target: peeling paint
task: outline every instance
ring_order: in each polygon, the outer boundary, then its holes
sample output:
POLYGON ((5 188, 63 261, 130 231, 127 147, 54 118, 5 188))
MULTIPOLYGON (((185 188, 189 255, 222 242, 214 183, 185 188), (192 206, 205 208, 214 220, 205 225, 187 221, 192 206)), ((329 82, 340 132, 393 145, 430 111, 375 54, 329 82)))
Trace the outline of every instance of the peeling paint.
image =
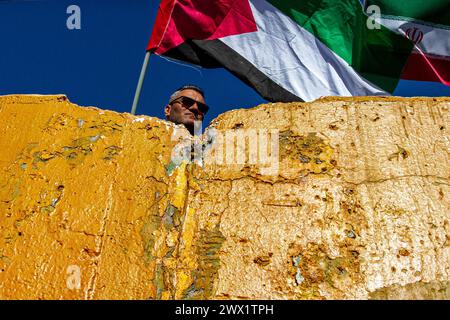
POLYGON ((300 284, 305 280, 301 273, 301 270, 299 269, 297 269, 297 272, 295 277, 296 281, 297 286, 298 285, 302 285, 300 284))
POLYGON ((299 167, 308 172, 318 174, 325 173, 333 169, 332 158, 334 151, 327 141, 320 137, 317 133, 313 132, 308 133, 308 135, 296 135, 290 130, 286 131, 280 132, 280 155, 281 159, 288 159, 294 163, 298 164, 299 167))
POLYGON ((142 123, 146 120, 145 119, 144 117, 139 117, 141 118, 137 118, 133 119, 133 123, 138 122, 142 123))
POLYGON ((0 298, 5 299, 370 299, 448 299, 448 247, 448 153, 443 123, 448 122, 449 99, 409 99, 374 97, 330 98, 311 103, 269 104, 252 109, 230 111, 216 119, 213 124, 217 130, 228 130, 233 127, 280 130, 280 174, 269 177, 263 176, 252 166, 201 166, 186 162, 171 163, 173 149, 178 141, 190 141, 187 131, 170 123, 149 117, 142 118, 88 107, 79 108, 60 96, 0 96, 2 131, 0 142, 0 211, 4 215, 0 222, 0 298), (67 289, 67 268, 72 265, 79 266, 82 276, 81 289, 67 289), (414 114, 406 112, 417 104, 414 114), (404 122, 400 132, 395 124, 404 122))

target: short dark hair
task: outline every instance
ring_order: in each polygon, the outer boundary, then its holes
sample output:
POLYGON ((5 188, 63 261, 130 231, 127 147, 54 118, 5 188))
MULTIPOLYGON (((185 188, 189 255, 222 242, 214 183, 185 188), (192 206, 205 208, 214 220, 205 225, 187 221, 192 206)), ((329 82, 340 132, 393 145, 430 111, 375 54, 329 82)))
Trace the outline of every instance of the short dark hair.
POLYGON ((179 92, 184 90, 188 90, 188 89, 196 91, 199 93, 205 98, 205 95, 203 90, 199 87, 195 85, 189 84, 187 84, 175 90, 175 91, 170 97, 169 102, 171 102, 179 92))

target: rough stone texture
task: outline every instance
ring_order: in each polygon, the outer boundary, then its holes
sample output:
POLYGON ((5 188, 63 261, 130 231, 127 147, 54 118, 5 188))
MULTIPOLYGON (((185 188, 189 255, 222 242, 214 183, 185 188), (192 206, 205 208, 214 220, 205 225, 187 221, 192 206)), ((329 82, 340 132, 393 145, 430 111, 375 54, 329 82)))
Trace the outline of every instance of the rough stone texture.
POLYGON ((209 128, 213 138, 204 138, 205 156, 203 165, 173 161, 172 150, 181 143, 190 143, 188 131, 161 120, 72 105, 64 96, 3 96, 0 102, 0 299, 379 299, 449 299, 450 264, 449 187, 449 141, 448 132, 450 98, 324 98, 311 103, 269 104, 246 110, 230 111, 218 117, 209 128), (279 146, 278 174, 263 174, 259 165, 248 163, 222 165, 207 163, 223 132, 244 132, 249 129, 277 130, 279 146), (71 286, 73 265, 80 269, 80 289, 71 286))

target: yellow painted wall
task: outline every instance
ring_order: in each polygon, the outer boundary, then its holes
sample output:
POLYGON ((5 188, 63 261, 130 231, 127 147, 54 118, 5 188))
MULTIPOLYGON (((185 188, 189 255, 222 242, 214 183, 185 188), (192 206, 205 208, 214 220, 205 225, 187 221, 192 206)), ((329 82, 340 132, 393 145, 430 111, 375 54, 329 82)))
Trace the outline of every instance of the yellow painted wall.
POLYGON ((278 134, 279 158, 277 174, 263 174, 258 164, 208 164, 206 152, 203 166, 184 162, 175 166, 171 158, 174 147, 191 142, 187 131, 170 123, 146 116, 138 117, 90 107, 79 107, 69 102, 65 96, 17 96, 0 96, 0 299, 326 299, 449 298, 450 249, 449 204, 449 144, 448 133, 450 98, 327 98, 310 103, 263 105, 252 109, 227 112, 216 119, 208 130, 216 129, 215 138, 202 140, 208 148, 214 149, 227 132, 251 130, 272 130, 278 134))

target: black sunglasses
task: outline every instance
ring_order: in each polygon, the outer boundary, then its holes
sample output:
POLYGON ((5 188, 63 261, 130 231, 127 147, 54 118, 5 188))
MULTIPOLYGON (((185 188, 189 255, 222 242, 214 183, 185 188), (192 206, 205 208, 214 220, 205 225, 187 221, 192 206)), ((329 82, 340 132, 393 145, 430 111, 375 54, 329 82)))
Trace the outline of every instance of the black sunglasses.
POLYGON ((182 96, 175 99, 169 103, 170 105, 174 103, 179 101, 182 105, 188 108, 192 107, 196 102, 197 105, 199 110, 202 114, 206 114, 209 110, 209 106, 201 102, 195 100, 191 98, 183 96, 182 96))

